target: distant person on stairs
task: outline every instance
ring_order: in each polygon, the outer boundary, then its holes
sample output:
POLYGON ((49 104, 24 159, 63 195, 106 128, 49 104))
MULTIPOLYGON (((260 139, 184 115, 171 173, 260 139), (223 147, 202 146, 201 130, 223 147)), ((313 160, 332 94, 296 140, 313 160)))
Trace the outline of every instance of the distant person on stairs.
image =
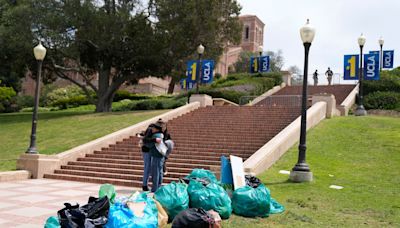
POLYGON ((325 74, 327 76, 328 84, 329 85, 331 85, 333 74, 333 72, 330 68, 329 66, 328 69, 325 74))
POLYGON ((317 86, 318 84, 318 73, 316 69, 315 72, 313 74, 314 86, 317 86))
POLYGON ((172 140, 170 133, 168 132, 167 125, 166 123, 161 120, 163 119, 159 119, 157 122, 158 124, 162 126, 162 130, 164 137, 164 142, 168 149, 166 153, 163 165, 163 174, 165 175, 169 174, 168 173, 166 165, 166 162, 168 158, 174 147, 174 143, 172 140))
POLYGON ((148 180, 150 176, 151 168, 151 161, 150 148, 154 145, 154 141, 152 138, 152 133, 154 126, 154 124, 150 124, 146 130, 137 136, 141 139, 139 143, 139 146, 141 146, 142 153, 144 165, 143 179, 142 186, 143 191, 149 191, 148 186, 148 180))

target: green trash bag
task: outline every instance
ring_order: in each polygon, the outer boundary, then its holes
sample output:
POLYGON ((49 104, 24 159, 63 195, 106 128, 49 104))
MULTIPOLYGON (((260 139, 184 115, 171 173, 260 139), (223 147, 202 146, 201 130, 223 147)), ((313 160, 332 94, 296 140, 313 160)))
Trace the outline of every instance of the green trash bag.
POLYGON ((169 184, 161 187, 155 192, 154 197, 163 207, 166 211, 168 215, 169 221, 172 221, 176 215, 180 213, 180 212, 189 208, 189 196, 187 190, 187 185, 183 183, 178 183, 172 182, 169 184))
POLYGON ((267 217, 270 213, 270 206, 271 200, 270 193, 269 189, 262 184, 260 184, 257 188, 253 188, 249 186, 245 186, 235 190, 232 196, 232 203, 233 211, 235 214, 247 217, 267 217))
POLYGON ((207 179, 211 181, 209 182, 218 183, 218 181, 215 175, 210 170, 200 169, 193 169, 192 172, 185 178, 194 179, 199 178, 199 179, 203 178, 207 178, 207 179))
POLYGON ((61 228, 58 218, 56 216, 53 216, 49 217, 46 221, 46 222, 44 226, 44 228, 61 228))
POLYGON ((114 204, 116 195, 115 187, 111 184, 102 184, 99 190, 99 198, 101 198, 105 196, 107 196, 110 201, 111 204, 114 204))
POLYGON ((226 192, 221 186, 216 183, 209 183, 206 187, 201 183, 194 180, 191 180, 188 187, 188 190, 190 202, 190 208, 202 208, 207 211, 212 209, 217 212, 218 212, 222 219, 228 219, 232 213, 231 200, 226 192))
POLYGON ((284 212, 285 210, 284 206, 277 202, 275 199, 271 198, 270 209, 270 214, 276 214, 284 212))

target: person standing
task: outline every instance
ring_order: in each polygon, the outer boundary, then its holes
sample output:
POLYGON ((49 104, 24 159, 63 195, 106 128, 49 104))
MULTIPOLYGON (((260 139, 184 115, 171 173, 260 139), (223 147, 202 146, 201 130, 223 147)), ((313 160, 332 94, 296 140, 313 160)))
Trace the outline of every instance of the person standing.
POLYGON ((164 137, 162 133, 162 124, 161 126, 158 122, 156 123, 155 123, 152 129, 152 136, 153 144, 151 148, 150 146, 151 163, 151 167, 152 185, 151 192, 156 192, 157 190, 161 185, 162 184, 163 172, 164 157, 163 153, 159 151, 156 144, 160 144, 163 143, 163 139, 164 137))
POLYGON ((332 70, 331 70, 329 66, 328 69, 325 74, 327 76, 328 84, 329 85, 331 85, 333 74, 332 70))
POLYGON ((316 69, 315 72, 313 74, 314 86, 317 86, 318 84, 318 72, 316 69))
POLYGON ((149 191, 148 186, 148 181, 150 176, 151 168, 151 161, 150 148, 154 145, 154 141, 152 138, 152 133, 154 126, 154 124, 150 124, 146 130, 137 136, 141 138, 139 145, 141 145, 141 149, 143 158, 144 166, 143 171, 143 175, 142 190, 145 191, 149 191))
POLYGON ((163 119, 159 119, 157 122, 158 124, 162 126, 162 130, 164 138, 164 142, 168 149, 164 158, 163 169, 163 174, 165 175, 169 174, 168 173, 166 165, 167 160, 172 151, 174 147, 174 143, 172 140, 170 133, 168 132, 167 125, 166 123, 161 120, 163 119))

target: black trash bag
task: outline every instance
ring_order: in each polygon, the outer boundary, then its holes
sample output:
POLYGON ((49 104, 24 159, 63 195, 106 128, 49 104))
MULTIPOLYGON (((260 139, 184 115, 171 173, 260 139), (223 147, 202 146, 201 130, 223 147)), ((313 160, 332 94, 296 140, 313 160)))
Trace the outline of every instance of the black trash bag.
POLYGON ((211 215, 206 211, 202 208, 190 208, 180 212, 174 219, 172 223, 172 228, 209 228, 210 226, 211 225, 215 223, 215 221, 212 215, 211 215))
POLYGON ((245 175, 245 179, 246 185, 252 187, 252 188, 256 188, 261 184, 261 180, 254 176, 250 175, 245 175))
POLYGON ((181 181, 182 182, 188 184, 189 184, 191 180, 194 180, 201 183, 203 186, 207 186, 207 185, 212 182, 207 178, 195 178, 185 177, 180 179, 181 181))
POLYGON ((109 206, 109 201, 107 196, 101 198, 89 197, 88 204, 81 207, 77 204, 73 206, 69 203, 65 203, 65 208, 58 211, 58 216, 60 224, 62 228, 100 228, 107 223, 108 214, 110 205, 109 206))

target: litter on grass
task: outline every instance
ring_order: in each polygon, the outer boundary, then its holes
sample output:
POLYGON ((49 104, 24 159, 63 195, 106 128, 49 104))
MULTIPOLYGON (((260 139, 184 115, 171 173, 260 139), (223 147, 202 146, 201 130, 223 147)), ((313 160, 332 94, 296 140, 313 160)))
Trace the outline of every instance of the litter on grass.
POLYGON ((345 188, 344 187, 336 185, 330 185, 329 188, 335 189, 339 189, 338 190, 345 188))
POLYGON ((290 175, 290 171, 284 170, 280 170, 279 173, 281 174, 290 175))

